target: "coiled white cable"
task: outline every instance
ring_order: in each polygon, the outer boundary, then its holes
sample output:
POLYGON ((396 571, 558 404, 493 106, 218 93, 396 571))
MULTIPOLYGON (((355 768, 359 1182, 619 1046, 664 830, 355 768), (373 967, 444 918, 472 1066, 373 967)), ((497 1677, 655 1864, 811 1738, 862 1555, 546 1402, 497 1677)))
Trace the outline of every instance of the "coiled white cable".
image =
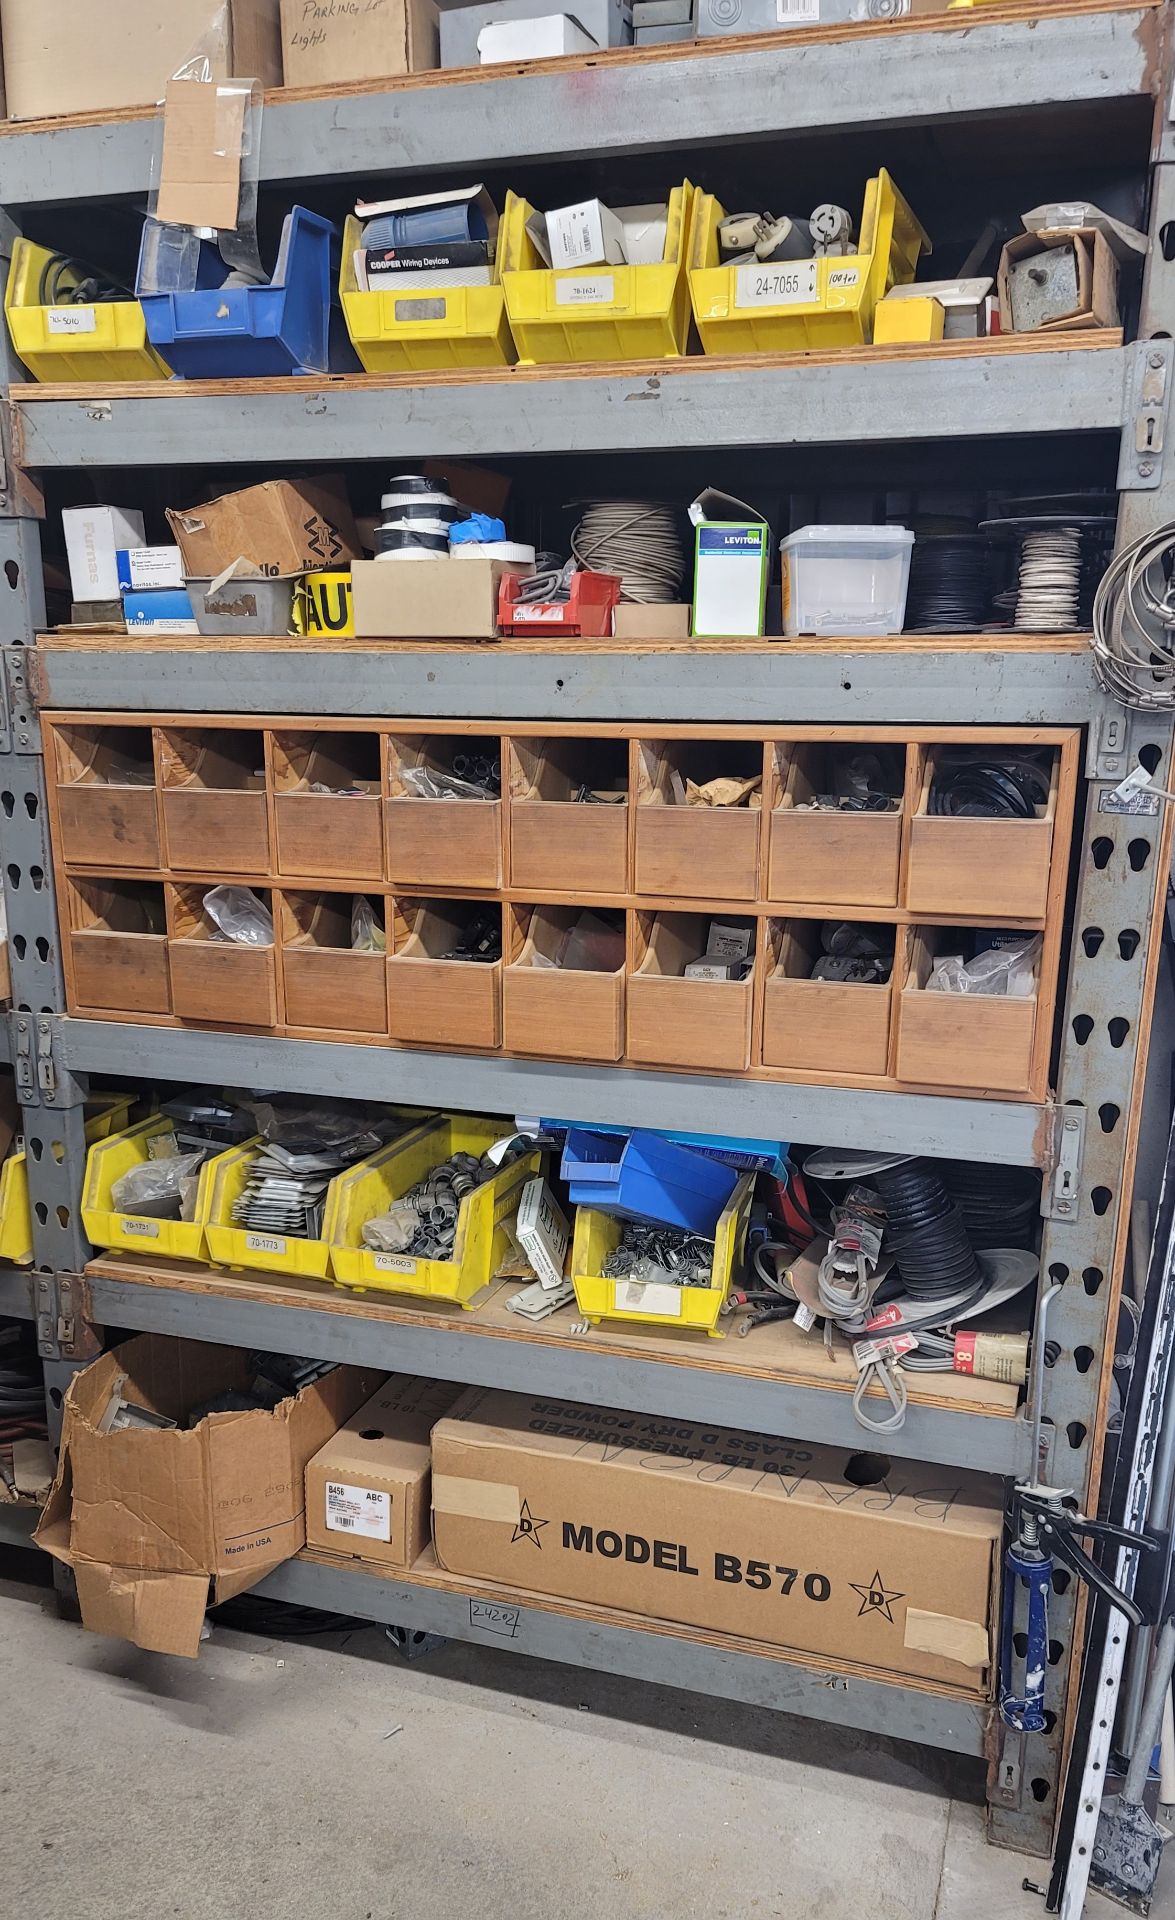
POLYGON ((1125 706, 1142 712, 1165 712, 1175 709, 1175 523, 1167 523, 1116 554, 1100 583, 1094 600, 1092 646, 1096 674, 1102 687, 1125 706))
POLYGON ((599 500, 585 503, 581 518, 571 538, 571 552, 580 567, 619 575, 623 582, 621 599, 640 604, 668 603, 680 599, 684 572, 684 553, 677 512, 671 507, 654 502, 630 500, 599 500))

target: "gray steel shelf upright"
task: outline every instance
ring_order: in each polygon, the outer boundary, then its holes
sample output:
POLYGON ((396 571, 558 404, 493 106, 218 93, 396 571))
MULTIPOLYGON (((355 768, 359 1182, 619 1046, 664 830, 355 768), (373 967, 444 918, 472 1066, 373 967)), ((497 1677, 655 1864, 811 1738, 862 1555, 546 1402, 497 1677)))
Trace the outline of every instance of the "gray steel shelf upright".
MULTIPOLYGON (((1048 1317, 1060 1353, 1044 1377, 1044 1476, 1084 1490, 1099 1465, 1104 1353, 1128 1218, 1131 1122, 1167 863, 1168 820, 1114 811, 1111 791, 1148 745, 1158 750, 1157 783, 1170 786, 1171 724, 1125 716, 1096 695, 1087 661, 1043 647, 969 658, 965 673, 938 647, 917 658, 862 646, 823 654, 781 647, 745 668, 702 655, 556 656, 524 666, 485 650, 427 655, 234 653, 227 672, 214 654, 154 650, 135 656, 134 686, 112 688, 113 654, 27 653, 44 624, 35 476, 64 469, 223 464, 501 453, 523 441, 532 452, 860 442, 1096 433, 1122 436, 1120 541, 1175 517, 1175 466, 1163 440, 1175 325, 1175 273, 1155 240, 1147 269, 1139 345, 785 363, 600 370, 577 378, 259 383, 250 392, 170 388, 35 395, 10 355, 0 495, 0 636, 6 693, 1 832, 14 987, 10 1040, 29 1139, 39 1328, 52 1386, 83 1356, 89 1332, 69 1286, 88 1256, 76 1209, 84 1157, 81 1104, 90 1072, 262 1080, 295 1089, 361 1091, 365 1050, 66 1019, 49 856, 37 706, 550 717, 565 713, 704 719, 1024 720, 1088 725, 1087 807, 1076 837, 1075 929, 1053 1104, 929 1100, 695 1080, 719 1126, 723 1100, 780 1136, 921 1149, 1045 1167, 1044 1270, 1062 1286, 1048 1317)), ((385 179, 537 159, 658 151, 837 130, 904 128, 1108 106, 1156 132, 1138 137, 1138 166, 1152 165, 1151 236, 1175 218, 1169 125, 1171 6, 1108 4, 1031 20, 967 16, 818 38, 703 49, 681 58, 606 57, 585 73, 539 69, 267 105, 260 168, 268 184, 374 174, 385 179)), ((588 1631, 520 1607, 516 1646, 978 1752, 984 1717, 915 1688, 871 1688, 674 1641, 672 1659, 651 1633, 588 1631)), ((381 1052, 380 1086, 508 1112, 547 1100, 584 1119, 662 1116, 692 1083, 673 1077, 381 1052)), ((153 121, 132 119, 0 133, 1 257, 23 210, 146 190, 153 121)), ((1014 1743, 992 1734, 994 1829, 1004 1842, 1045 1853, 1055 1812, 1074 1656, 1075 1583, 1053 1602, 1048 1732, 1014 1743)), ((470 1601, 300 1563, 275 1574, 270 1591, 485 1640, 470 1601)), ((228 1315, 191 1293, 181 1330, 231 1340, 228 1315)), ((942 1464, 958 1459, 962 1427, 922 1432, 919 1457, 942 1464)), ((134 1288, 96 1281, 93 1300, 134 1326, 134 1288)))

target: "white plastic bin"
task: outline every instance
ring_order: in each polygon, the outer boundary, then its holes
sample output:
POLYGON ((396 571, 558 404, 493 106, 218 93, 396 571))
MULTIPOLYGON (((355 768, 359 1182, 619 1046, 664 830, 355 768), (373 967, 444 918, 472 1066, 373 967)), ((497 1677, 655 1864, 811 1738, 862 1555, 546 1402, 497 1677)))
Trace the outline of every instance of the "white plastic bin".
POLYGON ((864 636, 897 634, 903 629, 914 532, 901 527, 850 525, 810 525, 799 529, 781 541, 784 635, 864 636))

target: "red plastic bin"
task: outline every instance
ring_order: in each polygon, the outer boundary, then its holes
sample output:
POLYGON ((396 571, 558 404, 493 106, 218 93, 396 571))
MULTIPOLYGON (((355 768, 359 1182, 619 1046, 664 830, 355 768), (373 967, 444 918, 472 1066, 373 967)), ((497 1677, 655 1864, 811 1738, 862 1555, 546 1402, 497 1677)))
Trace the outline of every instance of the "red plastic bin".
POLYGON ((613 611, 619 600, 622 582, 620 577, 583 569, 572 576, 570 597, 567 602, 519 603, 520 577, 507 573, 500 581, 498 617, 499 628, 504 635, 528 634, 540 629, 575 636, 611 636, 613 611))

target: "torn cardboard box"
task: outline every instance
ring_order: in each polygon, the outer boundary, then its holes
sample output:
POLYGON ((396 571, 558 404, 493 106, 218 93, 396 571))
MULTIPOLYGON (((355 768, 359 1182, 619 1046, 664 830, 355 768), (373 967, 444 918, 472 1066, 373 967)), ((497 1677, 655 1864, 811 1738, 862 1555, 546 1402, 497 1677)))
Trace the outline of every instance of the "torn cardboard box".
POLYGON ((339 567, 360 554, 359 540, 341 475, 327 475, 314 480, 270 481, 183 511, 169 509, 166 515, 182 554, 185 578, 215 578, 242 557, 251 563, 256 576, 282 576, 339 567))
POLYGON ((451 1572, 756 1640, 842 1666, 937 1683, 980 1699, 989 1693, 990 1636, 999 1583, 1002 1486, 979 1475, 629 1413, 475 1389, 433 1428, 433 1539, 440 1564, 451 1572))
POLYGON ((118 1347, 74 1376, 66 1397, 58 1474, 35 1536, 37 1543, 74 1571, 84 1626, 93 1631, 124 1638, 145 1649, 196 1657, 211 1580, 215 1604, 246 1591, 305 1544, 305 1466, 333 1432, 372 1394, 380 1373, 339 1367, 274 1408, 207 1415, 193 1428, 100 1431, 103 1416, 116 1392, 150 1412, 183 1422, 191 1410, 231 1389, 248 1389, 253 1375, 246 1352, 162 1336, 142 1336, 118 1347))
POLYGON ((1003 246, 997 276, 1001 329, 1006 332, 1068 331, 1117 326, 1120 322, 1118 260, 1104 232, 1094 229, 1043 229, 1016 235, 1003 246))
POLYGON ((438 67, 439 56, 437 8, 432 0, 363 0, 363 5, 339 5, 336 0, 281 0, 285 85, 292 88, 394 77, 438 67))
POLYGON ((326 1443, 306 1466, 307 1544, 313 1548, 399 1569, 411 1567, 428 1545, 430 1537, 430 1438, 433 1424, 451 1409, 465 1390, 450 1383, 394 1374, 326 1443))

